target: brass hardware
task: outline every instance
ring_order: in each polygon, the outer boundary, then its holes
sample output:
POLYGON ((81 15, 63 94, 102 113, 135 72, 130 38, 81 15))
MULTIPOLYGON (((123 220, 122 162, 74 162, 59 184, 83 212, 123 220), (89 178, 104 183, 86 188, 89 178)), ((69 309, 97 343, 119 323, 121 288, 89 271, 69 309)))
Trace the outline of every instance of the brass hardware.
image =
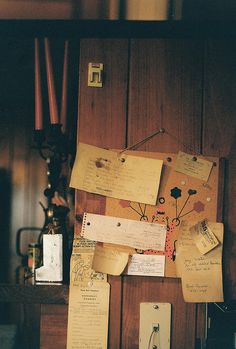
POLYGON ((104 67, 103 63, 89 63, 88 66, 88 86, 91 87, 96 87, 100 88, 103 87, 103 71, 104 67))

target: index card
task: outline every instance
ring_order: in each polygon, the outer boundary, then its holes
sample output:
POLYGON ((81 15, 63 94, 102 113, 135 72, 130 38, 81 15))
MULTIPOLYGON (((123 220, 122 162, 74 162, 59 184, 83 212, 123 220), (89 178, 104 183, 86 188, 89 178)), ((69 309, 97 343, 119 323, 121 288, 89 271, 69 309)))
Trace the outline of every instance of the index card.
POLYGON ((151 276, 155 276, 164 277, 165 265, 165 256, 163 255, 152 255, 134 254, 131 258, 129 263, 128 266, 127 274, 130 275, 151 276))
POLYGON ((174 170, 182 173, 199 179, 207 182, 211 171, 212 169, 213 163, 200 157, 198 157, 179 151, 174 167, 174 170))
POLYGON ((135 201, 153 205, 156 204, 157 197, 163 161, 158 159, 135 156, 104 149, 82 143, 79 143, 75 161, 72 172, 70 184, 71 187, 93 193, 115 198, 135 201))
POLYGON ((137 221, 121 218, 100 215, 96 214, 86 213, 85 212, 82 225, 81 236, 87 239, 102 242, 129 246, 137 249, 146 250, 151 249, 153 250, 164 251, 166 236, 166 226, 161 224, 144 222, 145 221, 137 221))
POLYGON ((223 302, 222 262, 223 232, 223 223, 218 223, 208 222, 210 228, 214 233, 220 243, 219 245, 205 255, 202 255, 197 248, 190 230, 193 225, 193 222, 182 221, 180 228, 180 234, 177 245, 177 250, 176 265, 178 273, 182 280, 182 287, 184 300, 187 302, 223 302))

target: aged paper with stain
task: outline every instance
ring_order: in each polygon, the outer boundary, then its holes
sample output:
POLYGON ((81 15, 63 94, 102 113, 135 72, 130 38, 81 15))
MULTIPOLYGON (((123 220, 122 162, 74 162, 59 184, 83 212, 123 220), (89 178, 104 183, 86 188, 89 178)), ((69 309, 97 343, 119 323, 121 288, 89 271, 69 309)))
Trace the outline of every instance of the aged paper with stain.
POLYGON ((70 285, 73 285, 75 283, 85 281, 94 280, 103 281, 107 281, 107 277, 106 274, 97 272, 92 268, 92 263, 96 242, 92 241, 80 237, 74 239, 73 244, 73 248, 71 257, 70 262, 70 285))
POLYGON ((141 157, 126 154, 100 148, 82 143, 78 144, 76 157, 72 172, 70 184, 71 187, 93 193, 115 198, 135 201, 153 205, 156 204, 157 197, 163 161, 158 159, 141 157))
POLYGON ((223 237, 223 223, 218 223, 208 222, 210 228, 219 242, 219 245, 209 252, 204 255, 199 251, 191 233, 191 228, 194 223, 190 221, 182 221, 180 228, 180 234, 177 245, 176 267, 178 274, 181 278, 182 283, 183 297, 186 302, 223 302, 222 267, 222 259, 223 237))
POLYGON ((95 248, 92 265, 92 267, 95 271, 112 275, 120 275, 124 270, 128 262, 129 258, 129 253, 123 252, 119 250, 118 251, 115 247, 111 248, 106 246, 102 246, 97 244, 95 248))
POLYGON ((69 299, 68 316, 67 339, 67 349, 107 349, 108 324, 109 304, 110 285, 106 282, 98 281, 90 282, 75 283, 70 286, 69 299))
POLYGON ((191 235, 192 235, 196 245, 199 250, 202 254, 206 254, 207 253, 213 249, 218 245, 219 245, 219 242, 214 234, 209 227, 208 223, 206 219, 202 220, 204 221, 199 222, 191 228, 190 229, 191 235))

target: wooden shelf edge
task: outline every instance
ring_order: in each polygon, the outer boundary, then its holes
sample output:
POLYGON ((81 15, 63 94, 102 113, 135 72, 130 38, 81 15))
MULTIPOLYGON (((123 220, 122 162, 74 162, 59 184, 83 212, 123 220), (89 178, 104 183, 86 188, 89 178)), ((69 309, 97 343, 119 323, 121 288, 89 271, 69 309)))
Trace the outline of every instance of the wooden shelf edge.
POLYGON ((50 36, 72 38, 72 37, 81 38, 95 38, 99 37, 104 38, 192 38, 202 38, 211 37, 215 38, 236 37, 236 21, 218 20, 201 21, 179 20, 159 20, 154 21, 134 20, 15 20, 11 19, 9 20, 0 20, 0 35, 5 37, 10 36, 16 37, 31 38, 36 36, 41 37, 50 36))
POLYGON ((69 285, 18 285, 0 284, 0 302, 16 303, 39 304, 68 304, 69 292, 69 285))

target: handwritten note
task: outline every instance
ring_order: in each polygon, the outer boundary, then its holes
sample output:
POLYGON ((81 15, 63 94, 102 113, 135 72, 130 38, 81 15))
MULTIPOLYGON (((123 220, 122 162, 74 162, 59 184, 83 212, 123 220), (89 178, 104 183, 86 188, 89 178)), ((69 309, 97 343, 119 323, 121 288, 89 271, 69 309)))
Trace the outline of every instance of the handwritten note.
POLYGON ((176 265, 178 274, 181 278, 182 284, 183 296, 186 302, 223 302, 222 269, 222 258, 223 236, 223 224, 219 223, 208 222, 210 228, 219 242, 219 245, 205 255, 202 255, 198 249, 191 233, 191 227, 195 224, 192 222, 182 221, 180 228, 180 235, 177 244, 177 248, 176 265))
POLYGON ((70 284, 72 285, 75 283, 90 280, 96 280, 105 281, 108 279, 104 273, 100 273, 96 271, 92 268, 92 264, 96 243, 96 242, 81 238, 76 238, 73 242, 73 248, 70 263, 70 284))
POLYGON ((214 234, 209 227, 206 219, 200 222, 199 222, 190 229, 190 231, 192 235, 197 247, 202 254, 205 254, 213 249, 218 245, 219 245, 219 242, 214 234))
POLYGON ((134 254, 131 258, 129 263, 128 266, 127 274, 130 275, 153 276, 164 276, 165 266, 165 256, 159 255, 150 255, 134 254))
POLYGON ((180 172, 189 176, 191 176, 207 182, 211 171, 212 169, 213 163, 209 161, 202 158, 198 157, 179 151, 178 155, 175 162, 174 169, 175 171, 180 172))
POLYGON ((105 246, 101 246, 97 245, 94 252, 92 267, 95 271, 112 275, 120 275, 124 270, 128 262, 129 256, 129 254, 124 252, 118 251, 117 249, 113 248, 109 248, 105 246))
POLYGON ((81 236, 87 239, 101 242, 110 243, 121 245, 126 245, 138 249, 146 250, 148 249, 164 251, 166 236, 166 226, 161 224, 144 222, 145 221, 137 221, 121 218, 99 215, 97 214, 85 213, 83 219, 81 234, 81 236))
POLYGON ((67 349, 77 348, 84 349, 90 348, 91 349, 107 349, 108 320, 109 306, 109 299, 110 285, 105 282, 94 281, 92 284, 84 283, 76 283, 72 286, 70 286, 69 298, 68 317, 67 344, 67 349))
POLYGON ((83 143, 79 143, 76 157, 71 177, 70 186, 82 190, 110 197, 140 202, 148 204, 155 205, 157 197, 163 160, 128 155, 124 153, 120 154, 114 151, 107 150, 83 143))

